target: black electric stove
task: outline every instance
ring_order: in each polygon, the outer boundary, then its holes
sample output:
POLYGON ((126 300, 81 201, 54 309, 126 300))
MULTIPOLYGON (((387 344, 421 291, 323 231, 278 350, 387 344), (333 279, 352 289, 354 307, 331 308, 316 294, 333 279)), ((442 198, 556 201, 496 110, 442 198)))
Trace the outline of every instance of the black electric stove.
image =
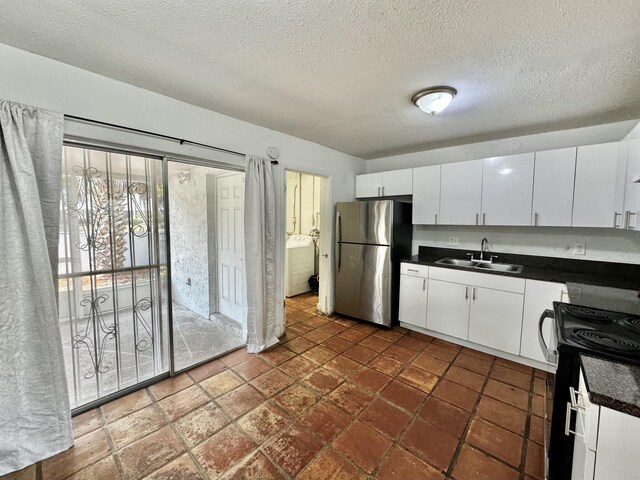
POLYGON ((640 316, 555 302, 554 307, 554 316, 556 320, 557 348, 559 354, 575 352, 588 354, 622 362, 640 365, 640 316))
POLYGON ((549 480, 571 480, 573 457, 574 437, 566 430, 574 430, 575 419, 567 405, 570 401, 569 386, 578 389, 580 370, 579 354, 581 353, 625 363, 640 365, 640 316, 558 302, 554 302, 554 308, 543 313, 540 319, 539 329, 542 347, 549 361, 554 361, 557 366, 555 378, 548 386, 547 422, 551 424, 546 426, 547 472, 549 480), (554 318, 554 324, 552 345, 546 345, 542 336, 542 325, 546 318, 554 318), (572 415, 568 424, 570 428, 566 428, 567 414, 572 415))

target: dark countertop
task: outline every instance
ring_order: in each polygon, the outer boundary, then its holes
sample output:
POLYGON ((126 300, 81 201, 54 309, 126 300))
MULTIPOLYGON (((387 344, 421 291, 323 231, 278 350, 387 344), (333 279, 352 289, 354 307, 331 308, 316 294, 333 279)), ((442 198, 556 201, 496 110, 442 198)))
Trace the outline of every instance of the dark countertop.
MULTIPOLYGON (((570 303, 640 315, 640 300, 638 296, 640 287, 640 265, 609 262, 605 262, 525 255, 489 252, 493 255, 497 255, 497 262, 523 265, 522 273, 514 273, 482 270, 481 273, 567 284, 570 303)), ((403 260, 403 262, 475 272, 480 271, 464 267, 435 264, 438 260, 448 257, 466 259, 467 250, 420 246, 419 255, 403 260)), ((475 251, 473 255, 477 256, 479 252, 475 251)))
POLYGON ((627 414, 640 417, 640 367, 616 362, 581 354, 580 359, 589 395, 589 400, 594 404, 609 408, 627 414))

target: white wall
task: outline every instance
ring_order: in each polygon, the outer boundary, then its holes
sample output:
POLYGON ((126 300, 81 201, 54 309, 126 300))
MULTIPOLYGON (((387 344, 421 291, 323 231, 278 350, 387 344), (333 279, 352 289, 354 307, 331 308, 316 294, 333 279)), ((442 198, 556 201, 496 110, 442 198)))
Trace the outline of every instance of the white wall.
POLYGON ((640 264, 640 236, 638 232, 609 229, 598 229, 535 227, 484 227, 462 226, 432 226, 420 225, 413 228, 412 254, 417 254, 419 245, 464 249, 471 253, 479 250, 481 238, 486 237, 490 243, 490 250, 499 252, 569 258, 580 260, 593 260, 640 264), (586 255, 573 255, 573 247, 576 242, 586 242, 586 255), (459 246, 453 247, 448 244, 450 235, 459 238, 459 246))
POLYGON ((189 179, 181 184, 176 173, 181 171, 180 166, 173 164, 168 176, 169 195, 170 235, 171 245, 176 246, 171 251, 172 299, 208 320, 211 309, 209 303, 210 296, 209 271, 208 217, 208 209, 215 207, 208 205, 206 186, 207 174, 211 173, 209 168, 199 167, 189 170, 189 179))
MULTIPOLYGON (((607 229, 550 228, 532 227, 500 227, 440 226, 413 226, 412 254, 417 254, 419 245, 467 249, 473 251, 479 249, 480 240, 486 236, 491 243, 492 250, 511 253, 630 263, 640 263, 640 236, 638 232, 607 229), (572 252, 575 242, 586 242, 586 256, 575 256, 572 252), (459 238, 459 247, 450 247, 448 241, 451 236, 459 238)), ((639 121, 633 121, 575 129, 458 146, 376 159, 367 161, 367 172, 372 172, 447 163, 510 154, 510 146, 514 141, 520 144, 519 152, 528 152, 621 140, 639 121)), ((639 126, 633 132, 640 131, 639 126)))
MULTIPOLYGON (((284 169, 288 168, 317 173, 331 177, 331 202, 350 200, 354 197, 354 174, 364 172, 364 160, 307 141, 188 104, 121 82, 15 48, 0 44, 0 98, 12 101, 54 110, 59 112, 186 139, 235 151, 266 156, 267 146, 276 146, 280 151, 280 166, 275 169, 276 181, 277 221, 281 228, 278 238, 279 247, 277 256, 278 298, 283 298, 284 218, 284 169)), ((185 146, 181 149, 185 155, 209 154, 200 149, 185 146)), ((238 166, 244 164, 243 157, 234 157, 228 161, 238 166)), ((322 261, 332 262, 332 252, 328 250, 329 257, 322 261)), ((282 305, 278 303, 279 314, 282 318, 282 305)), ((102 136, 106 134, 99 129, 93 129, 102 136)), ((158 143, 153 139, 149 139, 150 145, 158 143)))
POLYGON ((322 195, 322 178, 317 176, 296 172, 288 171, 286 174, 287 195, 286 216, 286 230, 288 234, 301 234, 308 235, 311 230, 320 227, 320 218, 322 195), (294 222, 294 210, 295 212, 295 225, 294 222))

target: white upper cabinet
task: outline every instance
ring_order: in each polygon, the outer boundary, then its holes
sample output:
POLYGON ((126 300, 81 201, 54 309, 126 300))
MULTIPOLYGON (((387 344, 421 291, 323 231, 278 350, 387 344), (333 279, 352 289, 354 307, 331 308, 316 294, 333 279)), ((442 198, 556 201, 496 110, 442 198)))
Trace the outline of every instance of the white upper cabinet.
POLYGON ((624 223, 623 212, 616 208, 617 198, 621 192, 619 186, 619 142, 577 147, 577 154, 573 213, 572 218, 572 227, 618 227, 624 223))
POLYGON ((534 152, 514 155, 487 158, 483 160, 482 190, 482 225, 505 225, 522 226, 531 224, 531 216, 534 170, 534 152))
POLYGON ((573 147, 539 152, 535 153, 535 165, 533 199, 533 215, 531 224, 535 226, 571 226, 572 217, 576 156, 577 148, 573 147))
POLYGON ((640 230, 640 138, 631 138, 627 143, 627 159, 626 178, 624 204, 623 226, 629 229, 640 230))
POLYGON ((397 170, 384 172, 356 175, 356 198, 381 197, 389 196, 412 195, 412 169, 397 170))
POLYGON ((413 169, 403 169, 401 170, 388 171, 382 173, 382 196, 412 195, 412 179, 413 169))
POLYGON ((356 175, 356 198, 378 197, 382 195, 382 173, 373 173, 369 174, 356 175))
POLYGON ((440 186, 441 166, 438 165, 415 168, 413 171, 413 206, 412 210, 413 220, 413 224, 431 225, 435 225, 439 223, 440 206, 440 186))
POLYGON ((450 163, 441 165, 441 183, 439 224, 458 225, 478 225, 481 209, 483 160, 473 160, 464 162, 450 163))

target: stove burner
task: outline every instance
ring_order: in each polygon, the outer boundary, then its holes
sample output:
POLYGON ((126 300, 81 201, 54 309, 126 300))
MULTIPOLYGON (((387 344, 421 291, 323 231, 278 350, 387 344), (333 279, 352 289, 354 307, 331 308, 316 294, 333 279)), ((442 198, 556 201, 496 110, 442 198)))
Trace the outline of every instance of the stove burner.
POLYGON ((624 327, 635 333, 640 334, 640 317, 631 317, 621 321, 620 324, 624 327))
POLYGON ((578 329, 569 329, 570 336, 577 342, 587 346, 603 349, 611 352, 625 354, 640 354, 640 343, 635 341, 618 335, 592 330, 576 328, 578 329))
POLYGON ((611 322, 611 318, 607 312, 592 309, 583 307, 570 305, 571 306, 566 306, 565 311, 569 314, 577 318, 582 320, 587 321, 594 323, 602 323, 602 324, 611 322))

